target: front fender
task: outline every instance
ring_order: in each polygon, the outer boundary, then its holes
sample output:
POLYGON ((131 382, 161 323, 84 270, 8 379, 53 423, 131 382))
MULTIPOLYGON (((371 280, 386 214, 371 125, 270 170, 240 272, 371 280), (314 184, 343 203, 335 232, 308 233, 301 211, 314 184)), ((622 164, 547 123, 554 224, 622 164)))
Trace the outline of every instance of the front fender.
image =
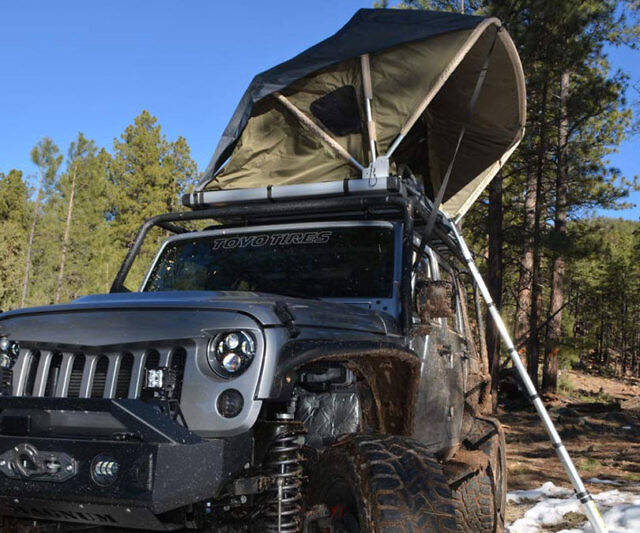
POLYGON ((264 372, 258 398, 286 400, 291 394, 295 385, 297 370, 311 363, 321 361, 331 361, 340 362, 355 372, 362 381, 366 382, 373 396, 381 431, 410 435, 413 425, 415 400, 417 395, 420 371, 420 360, 417 354, 410 349, 388 339, 302 339, 288 341, 281 347, 274 365, 265 364, 265 371, 269 370, 269 376, 264 372))

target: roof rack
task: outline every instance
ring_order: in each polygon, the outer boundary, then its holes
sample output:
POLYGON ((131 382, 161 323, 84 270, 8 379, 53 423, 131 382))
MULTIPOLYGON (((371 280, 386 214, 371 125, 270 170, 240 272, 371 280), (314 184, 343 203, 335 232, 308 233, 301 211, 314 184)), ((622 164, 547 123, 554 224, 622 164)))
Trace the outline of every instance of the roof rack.
POLYGON ((340 181, 318 182, 303 184, 271 186, 256 188, 203 191, 183 195, 182 200, 183 205, 192 209, 201 209, 236 205, 248 203, 271 202, 290 200, 319 199, 353 195, 369 196, 403 192, 402 181, 395 176, 379 177, 374 176, 367 179, 347 179, 340 181))
MULTIPOLYGON (((399 203, 388 200, 395 197, 407 201, 411 198, 414 204, 413 217, 415 226, 420 227, 428 223, 429 217, 433 210, 433 204, 424 194, 412 179, 403 179, 396 176, 377 176, 371 174, 368 178, 289 185, 270 186, 257 188, 202 191, 183 195, 182 204, 197 212, 208 211, 217 212, 217 220, 227 225, 242 223, 263 223, 267 221, 300 221, 308 219, 355 217, 372 217, 397 218, 399 203)), ((450 222, 443 212, 436 209, 438 231, 431 237, 441 242, 432 244, 439 247, 442 255, 447 248, 451 254, 453 242, 445 237, 450 231, 450 222)))

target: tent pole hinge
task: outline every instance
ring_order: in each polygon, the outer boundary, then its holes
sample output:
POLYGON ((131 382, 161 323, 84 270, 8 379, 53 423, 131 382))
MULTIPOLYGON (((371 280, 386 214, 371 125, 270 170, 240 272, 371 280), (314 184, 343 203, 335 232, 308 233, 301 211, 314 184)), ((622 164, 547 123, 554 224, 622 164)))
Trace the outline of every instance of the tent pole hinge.
POLYGON ((362 170, 362 178, 369 180, 370 185, 375 185, 378 179, 385 179, 389 177, 390 167, 389 159, 385 156, 378 156, 370 165, 362 170))

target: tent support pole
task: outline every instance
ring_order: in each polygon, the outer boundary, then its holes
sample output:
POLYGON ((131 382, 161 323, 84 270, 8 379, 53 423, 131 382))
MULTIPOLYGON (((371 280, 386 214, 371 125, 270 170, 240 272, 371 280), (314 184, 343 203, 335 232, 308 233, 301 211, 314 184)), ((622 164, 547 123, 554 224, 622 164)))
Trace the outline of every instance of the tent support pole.
POLYGON ((279 92, 276 92, 272 95, 285 106, 290 112, 296 116, 300 122, 333 148, 339 155, 345 159, 360 171, 362 172, 366 169, 336 141, 309 117, 287 98, 279 92))
POLYGON ((586 488, 565 447, 520 358, 503 320, 492 299, 488 288, 478 270, 468 247, 454 222, 451 220, 451 227, 472 277, 478 286, 492 318, 509 353, 515 367, 523 382, 528 395, 534 406, 547 432, 559 458, 574 488, 576 496, 581 503, 590 522, 596 533, 606 533, 607 529, 595 503, 586 488))
POLYGON ((416 108, 410 117, 406 121, 397 137, 393 141, 387 150, 385 157, 390 158, 413 126, 418 120, 428 106, 479 38, 490 25, 496 25, 498 30, 500 28, 498 19, 487 19, 475 28, 467 40, 444 70, 434 82, 423 99, 416 108))
POLYGON ((372 103, 373 95, 370 65, 370 57, 368 53, 361 56, 361 65, 363 88, 367 125, 367 131, 370 147, 370 164, 373 164, 377 156, 376 151, 376 147, 377 135, 372 113, 372 103))

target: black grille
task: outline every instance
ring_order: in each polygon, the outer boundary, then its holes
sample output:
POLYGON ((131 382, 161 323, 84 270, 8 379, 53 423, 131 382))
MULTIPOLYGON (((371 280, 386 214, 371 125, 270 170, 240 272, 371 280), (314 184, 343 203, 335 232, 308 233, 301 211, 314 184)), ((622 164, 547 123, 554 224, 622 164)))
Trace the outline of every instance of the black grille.
POLYGON ((102 398, 104 394, 109 366, 109 359, 104 356, 99 357, 93 377, 91 392, 91 398, 102 398))
POLYGON ((80 395, 81 384, 82 380, 85 363, 85 358, 83 354, 77 354, 74 356, 72 369, 69 381, 69 384, 67 396, 70 397, 79 397, 80 395))
POLYGON ((115 397, 118 398, 126 398, 128 397, 131 380, 131 376, 134 363, 134 359, 133 355, 129 353, 125 353, 121 361, 118 373, 115 397))
POLYGON ((49 397, 55 395, 63 359, 63 355, 59 352, 55 352, 53 356, 49 368, 48 377, 46 381, 45 396, 49 397))
POLYGON ((188 351, 182 346, 139 349, 114 353, 99 353, 95 354, 78 352, 52 351, 37 348, 23 349, 14 370, 13 381, 13 394, 19 396, 115 398, 135 398, 139 397, 146 369, 169 366, 173 368, 179 378, 178 399, 188 351))
POLYGON ((146 353, 144 369, 149 369, 158 368, 160 365, 160 354, 155 350, 151 350, 146 353))
POLYGON ((40 351, 35 350, 30 353, 28 357, 29 361, 26 374, 26 387, 27 395, 32 395, 35 388, 35 382, 37 374, 37 370, 39 365, 40 359, 40 351))

